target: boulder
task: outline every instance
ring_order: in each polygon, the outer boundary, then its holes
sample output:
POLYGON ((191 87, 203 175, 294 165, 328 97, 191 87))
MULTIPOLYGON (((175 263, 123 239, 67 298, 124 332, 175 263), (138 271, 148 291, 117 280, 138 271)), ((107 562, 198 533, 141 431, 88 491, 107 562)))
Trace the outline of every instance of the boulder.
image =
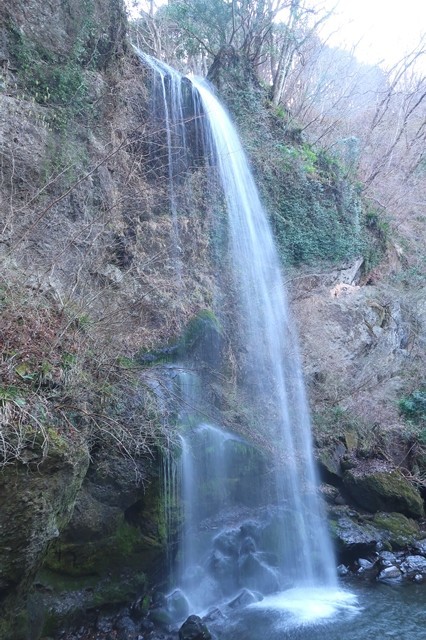
POLYGON ((413 546, 420 532, 417 522, 399 513, 387 513, 379 512, 373 515, 360 513, 353 509, 343 506, 335 506, 329 508, 331 519, 331 532, 336 542, 338 551, 343 561, 354 561, 363 556, 368 557, 374 552, 380 551, 379 560, 382 567, 394 564, 397 554, 386 554, 389 552, 413 546))
POLYGON ((392 565, 383 569, 379 574, 377 580, 386 584, 399 584, 402 580, 402 574, 400 570, 397 566, 392 565))
POLYGON ((346 455, 347 451, 346 447, 341 441, 320 449, 318 453, 318 459, 322 473, 324 474, 326 478, 333 482, 337 482, 341 480, 343 473, 341 464, 342 458, 346 455))
POLYGON ((372 570, 375 566, 375 562, 373 562, 367 559, 363 558, 359 558, 357 562, 359 566, 359 572, 363 572, 372 570))
POLYGON ((343 477, 344 486, 356 502, 362 507, 370 511, 400 512, 409 517, 419 518, 424 515, 423 501, 419 492, 400 472, 394 469, 389 469, 384 465, 379 465, 371 463, 346 471, 343 477))
POLYGON ((419 540, 415 542, 413 546, 414 546, 415 550, 421 555, 425 555, 426 557, 426 539, 422 539, 424 540, 419 540))
POLYGON ((381 536, 379 531, 369 523, 359 518, 357 513, 350 510, 346 507, 335 507, 330 510, 332 515, 331 526, 331 531, 337 545, 337 549, 343 558, 352 561, 358 558, 361 553, 368 555, 375 551, 377 543, 381 541, 381 536))
POLYGON ((262 561, 261 554, 253 553, 249 553, 240 557, 238 564, 239 570, 239 585, 252 589, 258 590, 265 594, 278 591, 280 587, 279 579, 277 574, 274 569, 267 565, 262 561))
POLYGON ((233 556, 238 556, 240 543, 240 531, 237 529, 225 529, 214 538, 213 542, 214 548, 226 555, 233 556))
POLYGON ((254 603, 262 600, 263 596, 256 592, 251 591, 247 589, 243 589, 236 597, 227 604, 227 608, 234 609, 242 608, 254 603))
POLYGON ((389 545, 394 550, 403 549, 410 545, 414 544, 416 539, 420 532, 419 527, 416 521, 407 517, 400 513, 387 513, 379 512, 373 515, 372 521, 373 525, 378 529, 381 535, 381 539, 389 545))
POLYGON ((207 627, 199 616, 191 615, 187 619, 183 624, 179 630, 179 640, 211 640, 212 637, 207 627))
POLYGON ((405 561, 401 565, 401 570, 409 576, 415 576, 417 573, 422 575, 426 574, 426 558, 422 556, 416 555, 412 555, 406 557, 405 561))
POLYGON ((379 556, 379 562, 382 568, 387 568, 395 565, 397 559, 395 554, 389 551, 380 551, 379 556))
POLYGON ((175 589, 172 593, 167 596, 167 608, 171 615, 174 620, 182 620, 188 616, 189 612, 189 604, 188 600, 183 592, 179 589, 175 589))

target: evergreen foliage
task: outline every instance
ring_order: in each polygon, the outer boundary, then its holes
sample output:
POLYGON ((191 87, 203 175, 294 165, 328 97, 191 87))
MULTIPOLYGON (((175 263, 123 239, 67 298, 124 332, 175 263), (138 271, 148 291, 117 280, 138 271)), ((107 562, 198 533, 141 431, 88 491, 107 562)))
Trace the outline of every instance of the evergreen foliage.
POLYGON ((399 407, 402 415, 407 419, 417 425, 420 425, 425 427, 423 434, 424 439, 426 440, 426 388, 422 388, 414 391, 410 394, 400 400, 399 407))

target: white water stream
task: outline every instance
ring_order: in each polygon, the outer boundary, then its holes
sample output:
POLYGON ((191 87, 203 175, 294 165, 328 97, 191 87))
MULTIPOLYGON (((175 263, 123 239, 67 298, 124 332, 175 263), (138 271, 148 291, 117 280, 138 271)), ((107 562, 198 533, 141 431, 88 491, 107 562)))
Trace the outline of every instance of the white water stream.
MULTIPOLYGON (((271 467, 275 474, 275 507, 264 504, 258 516, 246 515, 237 523, 235 503, 229 499, 230 487, 239 486, 236 471, 227 462, 238 460, 244 446, 239 439, 228 434, 216 426, 191 422, 190 430, 182 437, 182 498, 185 521, 179 555, 181 559, 180 586, 187 589, 191 613, 212 605, 221 605, 243 589, 245 607, 286 611, 303 623, 333 615, 342 609, 354 607, 353 597, 338 590, 334 555, 327 529, 325 512, 317 491, 318 482, 313 455, 310 421, 295 330, 288 309, 279 259, 270 227, 236 130, 227 113, 205 81, 191 78, 194 89, 192 112, 197 121, 196 133, 201 138, 208 169, 219 174, 228 216, 229 249, 232 267, 239 334, 237 341, 244 349, 245 390, 259 406, 270 408, 260 419, 267 421, 270 435, 271 467), (196 530, 211 509, 216 510, 215 531, 205 534, 202 543, 198 539, 196 530), (279 522, 278 543, 271 554, 266 541, 279 522)), ((177 72, 139 52, 140 57, 160 78, 164 100, 165 128, 170 129, 170 113, 179 120, 184 112, 181 89, 173 85, 183 81, 177 72)), ((172 199, 174 189, 173 156, 169 150, 170 191, 172 199)), ((182 148, 187 147, 183 119, 180 127, 172 125, 182 138, 182 148)), ((253 476, 250 480, 254 494, 260 479, 253 476)), ((176 206, 172 201, 172 214, 177 215, 176 206)), ((172 136, 168 132, 167 139, 170 144, 172 136)), ((189 403, 197 404, 192 396, 189 403)))
POLYGON ((249 368, 256 374, 251 376, 251 392, 257 394, 260 401, 266 394, 276 407, 275 423, 271 425, 271 437, 275 439, 274 447, 277 457, 277 497, 298 514, 298 527, 290 526, 283 534, 282 544, 287 565, 281 569, 296 583, 308 586, 336 586, 335 563, 321 503, 316 494, 317 480, 313 456, 309 412, 305 394, 296 336, 289 314, 278 256, 266 214, 261 204, 254 180, 235 128, 224 108, 204 81, 193 78, 193 83, 200 95, 205 115, 207 136, 220 173, 227 205, 231 241, 230 245, 236 289, 239 293, 240 315, 239 319, 240 333, 248 353, 249 368))

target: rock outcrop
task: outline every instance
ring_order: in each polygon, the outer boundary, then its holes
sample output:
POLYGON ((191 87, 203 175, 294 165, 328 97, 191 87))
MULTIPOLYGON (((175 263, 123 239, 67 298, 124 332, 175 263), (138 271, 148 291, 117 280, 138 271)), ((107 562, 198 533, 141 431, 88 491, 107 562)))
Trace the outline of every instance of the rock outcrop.
POLYGON ((420 518, 424 515, 424 507, 422 498, 418 490, 396 470, 388 469, 386 465, 373 462, 367 465, 359 466, 354 469, 346 471, 343 477, 343 484, 357 504, 372 512, 381 511, 396 511, 409 517, 420 518))
POLYGON ((82 439, 71 442, 65 438, 56 435, 51 441, 49 455, 45 458, 41 449, 40 435, 38 443, 36 434, 34 445, 27 448, 28 464, 17 463, 5 467, 0 474, 0 605, 2 612, 0 627, 1 638, 27 638, 29 621, 24 609, 25 597, 37 573, 44 561, 50 544, 58 538, 72 516, 76 500, 89 464, 89 455, 86 442, 82 439))

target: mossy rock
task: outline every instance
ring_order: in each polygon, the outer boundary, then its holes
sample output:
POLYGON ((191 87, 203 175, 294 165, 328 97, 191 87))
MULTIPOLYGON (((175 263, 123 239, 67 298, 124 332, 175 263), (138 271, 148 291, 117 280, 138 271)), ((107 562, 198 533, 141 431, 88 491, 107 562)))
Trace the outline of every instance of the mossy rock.
POLYGON ((176 342, 158 348, 150 351, 139 351, 135 356, 134 360, 136 364, 143 365, 150 365, 162 363, 167 363, 188 358, 194 359, 213 366, 217 361, 221 348, 223 340, 223 331, 220 322, 214 313, 209 309, 203 309, 190 319, 183 332, 176 342))
POLYGON ((408 517, 419 518, 424 515, 424 505, 419 491, 397 470, 371 464, 372 465, 364 465, 362 469, 356 468, 346 471, 343 478, 344 485, 354 500, 362 507, 370 511, 400 512, 408 517))
POLYGON ((372 521, 375 527, 384 532, 393 550, 401 549, 414 542, 418 537, 420 532, 417 522, 407 517, 400 513, 386 513, 380 512, 375 514, 372 521))
POLYGON ((201 339, 207 334, 212 332, 221 334, 222 332, 221 326, 219 320, 211 310, 207 309, 203 309, 189 321, 184 333, 182 341, 182 346, 185 348, 192 348, 197 341, 201 339))
POLYGON ((31 611, 32 625, 36 622, 42 637, 53 636, 65 628, 81 625, 86 613, 90 619, 90 612, 96 609, 105 608, 110 611, 117 607, 132 601, 146 594, 148 582, 147 577, 143 572, 131 571, 111 572, 109 576, 101 580, 95 577, 80 578, 61 576, 54 572, 47 570, 43 570, 38 574, 36 583, 37 589, 29 598, 29 610, 31 611))
POLYGON ((339 557, 345 561, 349 558, 353 559, 370 553, 374 551, 378 542, 383 542, 383 535, 368 521, 355 511, 345 506, 336 506, 329 509, 330 514, 329 527, 332 538, 334 540, 339 557))
POLYGON ((416 521, 398 513, 379 512, 373 515, 358 512, 352 508, 345 506, 334 506, 329 508, 330 519, 329 523, 331 535, 335 542, 340 559, 344 561, 357 559, 375 551, 378 545, 382 548, 390 551, 404 549, 412 546, 421 535, 419 527, 416 521))
POLYGON ((57 438, 52 438, 48 456, 37 464, 23 464, 19 462, 3 468, 0 477, 0 615, 2 622, 0 637, 4 640, 15 640, 30 637, 24 633, 26 612, 23 602, 32 582, 35 574, 41 565, 52 541, 56 539, 71 517, 77 494, 80 488, 89 463, 88 451, 83 441, 76 441, 73 446, 58 434, 57 438), (9 634, 8 624, 11 630, 9 634))
POLYGON ((57 541, 53 544, 45 563, 45 567, 62 575, 81 577, 95 575, 101 576, 116 568, 130 566, 143 570, 148 570, 161 560, 164 550, 160 542, 142 535, 139 529, 122 521, 112 535, 104 537, 100 536, 97 540, 81 543, 57 541))
POLYGON ((130 487, 122 487, 123 494, 109 495, 108 498, 112 504, 107 504, 96 499, 96 492, 100 490, 99 485, 87 483, 82 492, 69 527, 60 538, 52 544, 44 566, 60 575, 81 577, 95 575, 101 578, 116 570, 132 567, 136 570, 149 573, 157 566, 162 563, 165 553, 166 535, 164 529, 164 510, 158 484, 153 482, 146 492, 135 490, 134 495, 125 493, 126 488, 130 493, 130 487), (126 508, 127 502, 132 497, 133 504, 126 508))
POLYGON ((319 450, 317 455, 321 470, 327 479, 333 482, 339 482, 343 474, 341 463, 343 456, 345 456, 347 452, 345 445, 341 441, 320 449, 319 450))
POLYGON ((23 609, 17 611, 16 610, 12 616, 6 615, 0 619, 0 638, 3 640, 28 640, 29 627, 30 625, 27 612, 23 609))

